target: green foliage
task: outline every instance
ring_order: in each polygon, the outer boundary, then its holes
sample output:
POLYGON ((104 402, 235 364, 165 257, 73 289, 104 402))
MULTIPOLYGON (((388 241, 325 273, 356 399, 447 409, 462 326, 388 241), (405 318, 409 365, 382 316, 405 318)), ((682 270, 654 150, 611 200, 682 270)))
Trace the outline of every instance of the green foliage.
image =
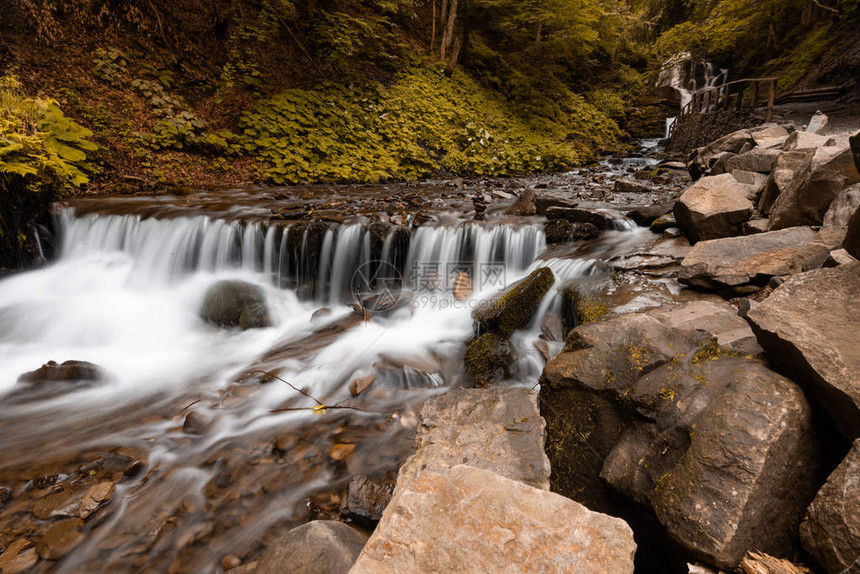
POLYGON ((89 182, 89 175, 98 170, 88 159, 88 152, 95 152, 99 147, 89 140, 93 133, 66 117, 54 101, 37 98, 29 98, 24 95, 16 79, 3 76, 0 80, 0 178, 23 178, 28 188, 39 192, 46 184, 55 183, 68 191, 89 182))
MULTIPOLYGON (((483 88, 465 74, 457 72, 450 78, 440 76, 428 69, 416 69, 399 76, 397 83, 389 88, 374 84, 360 87, 325 83, 312 90, 290 90, 262 102, 242 117, 238 148, 271 166, 268 172, 269 179, 278 184, 318 180, 376 182, 384 180, 408 180, 431 175, 442 169, 455 174, 483 176, 569 168, 583 158, 583 146, 566 140, 571 133, 538 118, 518 116, 506 101, 483 88)), ((596 136, 594 126, 610 121, 584 99, 569 95, 568 117, 574 127, 596 136)))
POLYGON ((803 77, 812 65, 818 62, 821 57, 830 47, 838 36, 833 33, 832 26, 828 24, 819 28, 812 32, 795 48, 783 56, 767 63, 767 68, 771 74, 779 75, 778 90, 786 91, 794 87, 803 77))

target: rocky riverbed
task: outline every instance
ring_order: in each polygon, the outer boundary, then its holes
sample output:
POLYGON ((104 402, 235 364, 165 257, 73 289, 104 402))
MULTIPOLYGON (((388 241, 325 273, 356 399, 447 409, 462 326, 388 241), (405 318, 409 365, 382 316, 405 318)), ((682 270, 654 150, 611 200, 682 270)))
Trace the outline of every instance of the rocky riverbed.
POLYGON ((855 505, 842 484, 849 480, 856 423, 852 395, 856 391, 860 220, 852 186, 860 181, 848 136, 820 136, 775 125, 734 133, 680 161, 648 147, 635 157, 615 158, 566 174, 507 180, 425 182, 410 185, 201 190, 154 196, 87 198, 57 207, 59 258, 44 269, 20 274, 0 283, 3 412, 0 416, 0 570, 6 572, 108 570, 273 572, 304 564, 334 572, 372 572, 392 563, 407 571, 516 569, 549 571, 622 572, 686 572, 688 562, 730 570, 774 560, 754 550, 836 572, 849 566, 860 547, 851 532, 855 505))

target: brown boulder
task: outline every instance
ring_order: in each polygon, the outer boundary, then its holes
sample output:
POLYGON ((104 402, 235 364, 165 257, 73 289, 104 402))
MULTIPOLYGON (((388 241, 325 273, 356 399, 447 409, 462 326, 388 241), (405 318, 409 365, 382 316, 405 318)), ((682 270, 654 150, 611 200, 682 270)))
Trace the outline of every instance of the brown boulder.
POLYGON ((851 217, 860 205, 860 184, 856 184, 842 190, 836 197, 828 209, 824 217, 823 226, 840 226, 847 227, 851 217))
POLYGON ((685 191, 674 207, 674 214, 679 226, 692 242, 734 236, 741 234, 741 225, 751 217, 754 207, 747 198, 745 192, 730 173, 703 178, 685 191))
POLYGON ((773 170, 766 181, 760 196, 758 206, 761 213, 765 215, 770 214, 774 204, 781 194, 793 192, 802 182, 810 171, 814 150, 798 150, 783 153, 778 157, 773 170))
POLYGON ((831 573, 849 572, 850 568, 860 556, 860 489, 857 485, 857 478, 860 474, 860 439, 854 441, 853 446, 843 461, 830 476, 807 510, 807 515, 800 528, 801 541, 806 549, 831 573))
POLYGON ((517 199, 506 210, 506 214, 517 216, 529 216, 537 214, 537 208, 535 204, 535 192, 531 188, 527 188, 522 191, 517 199))
POLYGON ((809 391, 812 397, 831 417, 845 436, 852 439, 860 436, 860 347, 857 343, 857 335, 860 331, 860 262, 832 268, 816 270, 794 276, 781 285, 762 303, 750 311, 747 317, 758 339, 771 361, 809 391))
POLYGON ((729 174, 735 170, 763 173, 770 173, 772 170, 777 158, 780 154, 782 150, 756 148, 744 153, 734 156, 726 161, 726 170, 729 174))
POLYGON ((353 566, 367 540, 367 535, 340 522, 317 520, 292 529, 274 545, 266 549, 256 563, 255 574, 280 574, 286 572, 304 573, 323 572, 330 574, 347 574, 353 566))
POLYGON ((486 470, 458 464, 444 474, 425 470, 396 491, 390 505, 352 570, 352 574, 387 572, 489 572, 528 571, 554 573, 609 574, 632 574, 635 549, 632 532, 622 520, 590 511, 583 506, 560 495, 526 485, 486 470))

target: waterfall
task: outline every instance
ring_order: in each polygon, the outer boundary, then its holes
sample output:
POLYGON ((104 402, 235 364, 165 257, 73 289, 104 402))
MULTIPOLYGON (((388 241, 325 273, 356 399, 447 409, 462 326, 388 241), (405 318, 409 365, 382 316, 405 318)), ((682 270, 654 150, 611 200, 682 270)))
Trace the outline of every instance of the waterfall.
MULTIPOLYGON (((689 52, 681 52, 666 60, 662 66, 655 87, 664 89, 664 93, 673 92, 675 96, 680 98, 680 109, 684 109, 693 99, 693 93, 701 89, 712 88, 727 82, 729 72, 728 68, 718 68, 711 62, 704 60, 694 60, 689 52)), ((677 117, 667 117, 666 121, 664 138, 669 137, 677 117)))

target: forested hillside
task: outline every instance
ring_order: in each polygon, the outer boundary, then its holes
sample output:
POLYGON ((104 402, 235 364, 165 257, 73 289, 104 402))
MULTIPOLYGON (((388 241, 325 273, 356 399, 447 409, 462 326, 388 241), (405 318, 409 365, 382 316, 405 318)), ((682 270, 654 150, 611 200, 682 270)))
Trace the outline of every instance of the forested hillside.
MULTIPOLYGON (((6 76, 4 98, 48 98, 92 135, 99 148, 59 155, 74 163, 82 152, 87 160, 70 183, 115 192, 165 184, 186 185, 255 181, 279 184, 310 182, 408 180, 443 173, 478 176, 567 169, 603 151, 620 148, 633 136, 656 135, 663 111, 648 107, 648 93, 662 58, 683 50, 733 68, 738 73, 779 73, 783 90, 818 78, 841 83, 857 72, 857 42, 849 42, 856 27, 858 1, 843 1, 831 6, 820 0, 751 2, 747 0, 425 0, 389 1, 246 0, 121 2, 114 0, 10 0, 0 16, 0 73, 6 76)), ((3 172, 16 175, 18 160, 3 172)))

